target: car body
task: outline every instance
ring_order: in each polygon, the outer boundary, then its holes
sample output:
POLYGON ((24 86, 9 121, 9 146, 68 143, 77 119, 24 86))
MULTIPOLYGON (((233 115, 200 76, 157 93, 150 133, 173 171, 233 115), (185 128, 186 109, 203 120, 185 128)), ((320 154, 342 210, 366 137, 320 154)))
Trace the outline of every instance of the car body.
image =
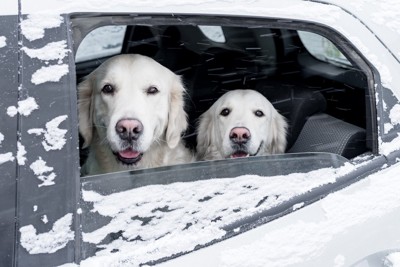
POLYGON ((186 0, 166 1, 47 1, 40 2, 7 0, 2 2, 0 12, 0 86, 2 94, 0 101, 0 157, 1 189, 0 261, 5 266, 132 266, 149 265, 172 266, 395 266, 400 248, 400 164, 400 75, 400 6, 395 0, 375 1, 311 1, 285 0, 268 3, 264 1, 207 1, 203 3, 186 0), (148 54, 184 78, 191 101, 187 101, 190 126, 185 137, 189 147, 194 147, 196 120, 223 92, 240 87, 255 89, 263 93, 291 124, 287 154, 222 160, 80 177, 80 166, 85 159, 78 132, 77 83, 107 58, 120 53, 148 54), (305 42, 315 40, 317 49, 324 47, 322 57, 305 42), (109 26, 105 31, 89 37, 93 30, 109 26))

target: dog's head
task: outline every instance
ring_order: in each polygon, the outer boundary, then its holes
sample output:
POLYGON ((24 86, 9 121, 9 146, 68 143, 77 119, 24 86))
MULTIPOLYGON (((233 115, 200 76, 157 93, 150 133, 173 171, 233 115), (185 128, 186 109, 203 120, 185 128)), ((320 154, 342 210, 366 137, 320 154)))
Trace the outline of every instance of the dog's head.
POLYGON ((79 130, 85 142, 84 148, 90 145, 95 134, 101 145, 108 146, 120 162, 128 165, 137 163, 152 145, 158 145, 164 142, 171 148, 176 147, 181 137, 181 133, 187 128, 187 120, 184 108, 183 94, 185 90, 182 84, 180 77, 150 58, 142 55, 118 55, 106 61, 90 74, 78 85, 79 101, 79 130))
POLYGON ((252 90, 234 90, 225 94, 214 103, 200 118, 197 133, 197 152, 200 159, 216 159, 234 157, 232 158, 279 153, 284 152, 286 145, 286 138, 287 124, 283 116, 279 114, 268 100, 264 96, 257 92, 252 90))

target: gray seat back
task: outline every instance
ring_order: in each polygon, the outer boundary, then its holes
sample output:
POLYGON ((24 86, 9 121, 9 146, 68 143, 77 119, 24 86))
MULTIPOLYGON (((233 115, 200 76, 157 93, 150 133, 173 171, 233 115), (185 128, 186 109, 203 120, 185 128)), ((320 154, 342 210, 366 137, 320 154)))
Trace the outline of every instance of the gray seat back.
POLYGON ((347 158, 352 158, 366 151, 366 130, 338 119, 324 113, 320 113, 309 117, 299 135, 293 146, 289 149, 288 153, 305 152, 327 152, 341 155, 347 158))

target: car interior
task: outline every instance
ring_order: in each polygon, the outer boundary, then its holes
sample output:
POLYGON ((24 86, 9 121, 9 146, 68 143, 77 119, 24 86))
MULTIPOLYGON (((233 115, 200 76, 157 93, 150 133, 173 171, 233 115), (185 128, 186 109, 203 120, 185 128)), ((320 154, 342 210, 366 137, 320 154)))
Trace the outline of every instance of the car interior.
MULTIPOLYGON (((124 38, 121 45, 121 54, 137 53, 149 56, 182 77, 187 89, 186 108, 189 118, 189 126, 183 138, 187 146, 194 150, 196 146, 196 124, 199 117, 205 111, 225 92, 235 89, 253 89, 263 94, 289 122, 287 153, 320 152, 333 153, 351 159, 365 152, 374 150, 370 136, 372 131, 371 119, 369 77, 346 52, 342 50, 342 45, 336 41, 335 46, 348 60, 346 64, 319 59, 311 53, 302 40, 298 30, 276 25, 258 27, 250 25, 229 25, 229 23, 214 26, 223 33, 223 40, 216 40, 207 35, 198 24, 190 23, 158 23, 153 25, 145 24, 127 25, 124 38)), ((76 73, 78 82, 102 63, 107 57, 102 57, 76 63, 76 73)), ((81 164, 85 158, 85 152, 81 151, 81 164)), ((325 33, 326 39, 332 39, 325 33)))

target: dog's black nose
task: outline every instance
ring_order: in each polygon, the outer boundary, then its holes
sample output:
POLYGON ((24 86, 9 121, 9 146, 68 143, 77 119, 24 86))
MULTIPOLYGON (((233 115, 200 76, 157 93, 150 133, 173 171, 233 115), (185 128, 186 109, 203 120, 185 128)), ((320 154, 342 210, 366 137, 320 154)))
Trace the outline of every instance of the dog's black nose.
POLYGON ((235 143, 238 144, 245 144, 250 139, 251 135, 250 131, 247 128, 243 127, 236 127, 232 129, 229 135, 230 140, 235 143))
POLYGON ((142 133, 143 131, 143 127, 142 123, 138 120, 134 119, 121 119, 121 120, 117 122, 115 129, 117 133, 122 140, 130 141, 137 140, 142 133))

